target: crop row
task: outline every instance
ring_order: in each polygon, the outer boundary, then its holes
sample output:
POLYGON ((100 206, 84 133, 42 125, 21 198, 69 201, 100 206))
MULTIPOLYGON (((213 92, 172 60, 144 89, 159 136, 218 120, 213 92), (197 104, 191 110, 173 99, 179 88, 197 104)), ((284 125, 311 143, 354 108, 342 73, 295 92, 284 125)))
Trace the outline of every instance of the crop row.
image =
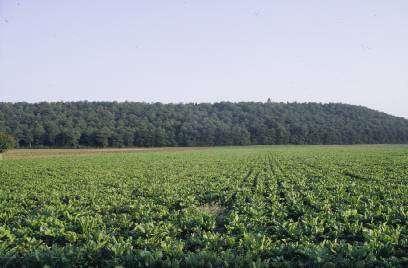
POLYGON ((24 264, 79 265, 123 265, 202 266, 210 264, 217 266, 242 265, 264 266, 286 264, 309 265, 325 263, 340 264, 356 263, 375 265, 407 265, 408 239, 408 164, 408 148, 356 147, 329 148, 325 147, 249 147, 244 149, 227 148, 181 152, 121 153, 105 155, 48 158, 25 160, 2 160, 0 166, 0 263, 18 266, 24 264))

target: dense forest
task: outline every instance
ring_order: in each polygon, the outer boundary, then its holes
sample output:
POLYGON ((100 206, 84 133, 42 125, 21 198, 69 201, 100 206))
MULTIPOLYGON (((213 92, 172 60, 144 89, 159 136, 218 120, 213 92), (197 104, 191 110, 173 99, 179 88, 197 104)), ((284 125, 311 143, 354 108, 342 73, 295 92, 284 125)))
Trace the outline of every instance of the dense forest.
POLYGON ((328 104, 314 103, 277 103, 269 101, 265 103, 257 102, 242 102, 238 103, 224 102, 211 104, 207 103, 173 104, 125 102, 84 102, 0 103, 0 132, 10 133, 16 138, 18 147, 66 147, 75 148, 79 147, 182 146, 243 145, 256 144, 353 144, 386 143, 408 143, 408 120, 392 116, 360 106, 332 103, 328 104))

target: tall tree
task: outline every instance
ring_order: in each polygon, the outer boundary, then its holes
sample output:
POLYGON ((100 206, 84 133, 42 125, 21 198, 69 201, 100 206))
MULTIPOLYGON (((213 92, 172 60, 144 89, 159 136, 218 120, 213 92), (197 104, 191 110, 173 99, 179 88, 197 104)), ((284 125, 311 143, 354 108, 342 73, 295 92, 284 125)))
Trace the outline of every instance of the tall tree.
POLYGON ((207 103, 198 103, 183 104, 95 102, 21 103, 0 103, 0 131, 10 133, 16 138, 18 147, 81 147, 164 146, 202 146, 225 145, 266 144, 347 144, 372 143, 408 143, 408 120, 392 116, 360 106, 332 103, 328 104, 314 103, 276 103, 269 101, 265 103, 257 102, 241 102, 237 103, 225 102, 211 104, 207 103))

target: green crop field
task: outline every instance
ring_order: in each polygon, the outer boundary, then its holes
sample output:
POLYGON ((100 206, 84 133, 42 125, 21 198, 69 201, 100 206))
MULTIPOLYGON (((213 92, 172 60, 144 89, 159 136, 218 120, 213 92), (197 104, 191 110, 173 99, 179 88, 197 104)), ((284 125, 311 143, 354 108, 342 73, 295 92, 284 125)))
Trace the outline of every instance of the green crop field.
POLYGON ((128 266, 244 266, 346 264, 393 266, 408 266, 408 146, 380 146, 268 146, 209 148, 192 150, 130 151, 117 151, 109 153, 43 155, 37 158, 30 152, 28 157, 8 158, 6 154, 0 165, 0 265, 101 266, 119 265, 128 266))

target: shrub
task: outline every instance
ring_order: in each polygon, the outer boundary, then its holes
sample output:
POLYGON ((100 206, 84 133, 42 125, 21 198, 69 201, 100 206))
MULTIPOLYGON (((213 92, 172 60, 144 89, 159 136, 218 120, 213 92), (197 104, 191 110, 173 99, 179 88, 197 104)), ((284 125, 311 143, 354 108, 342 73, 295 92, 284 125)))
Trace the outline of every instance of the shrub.
POLYGON ((0 153, 2 153, 6 151, 15 147, 15 142, 16 144, 14 137, 5 133, 0 133, 0 153))

